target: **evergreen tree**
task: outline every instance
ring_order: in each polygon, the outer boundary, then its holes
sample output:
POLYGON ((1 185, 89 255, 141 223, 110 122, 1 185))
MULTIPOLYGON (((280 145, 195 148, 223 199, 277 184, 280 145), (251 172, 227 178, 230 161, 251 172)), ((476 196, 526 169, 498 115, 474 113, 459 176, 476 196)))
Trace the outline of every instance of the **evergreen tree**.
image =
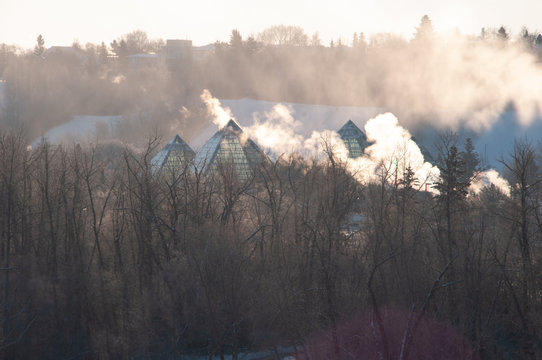
POLYGON ((240 33, 237 29, 233 29, 230 38, 230 45, 233 49, 237 50, 241 50, 243 46, 243 44, 242 37, 240 33))
POLYGON ((321 40, 318 32, 315 32, 312 36, 311 38, 310 45, 315 47, 320 46, 321 46, 321 40))
POLYGON ((534 44, 536 36, 536 34, 530 33, 526 27, 523 27, 521 31, 521 39, 527 47, 532 47, 534 44))
POLYGON ((431 39, 434 35, 434 28, 431 20, 428 15, 424 15, 421 19, 419 27, 416 29, 415 38, 415 39, 420 40, 426 40, 431 39))
POLYGON ((45 45, 44 47, 45 42, 42 35, 40 34, 37 38, 37 43, 35 47, 34 48, 34 54, 37 56, 41 57, 45 51, 45 45))
POLYGON ((465 162, 460 155, 456 146, 452 145, 441 157, 438 165, 441 175, 440 181, 434 186, 440 193, 437 197, 439 202, 448 204, 460 202, 466 197, 468 188, 470 184, 470 179, 465 180, 465 162))
POLYGON ((128 55, 128 51, 126 42, 122 39, 119 43, 116 39, 111 43, 111 47, 116 56, 120 58, 128 55))
POLYGON ((108 51, 106 46, 104 42, 102 42, 100 46, 98 48, 98 54, 100 63, 105 64, 107 61, 108 55, 108 51))
POLYGON ((464 167, 463 172, 464 170, 463 182, 469 182, 473 178, 480 169, 479 168, 480 161, 478 153, 476 152, 471 138, 467 137, 465 141, 465 150, 460 153, 461 159, 464 163, 464 167))
POLYGON ((451 258, 456 248, 456 240, 455 231, 459 213, 465 204, 465 200, 468 193, 468 188, 470 184, 470 179, 466 179, 464 170, 465 166, 456 146, 454 144, 447 146, 444 153, 439 156, 439 161, 440 179, 435 186, 439 193, 436 198, 438 207, 440 209, 443 222, 443 228, 445 235, 446 242, 441 245, 446 257, 451 258))
POLYGON ((504 27, 505 26, 502 26, 498 29, 497 34, 497 38, 501 40, 505 41, 509 39, 509 35, 507 31, 504 27))
POLYGON ((256 53, 260 50, 261 46, 261 42, 260 44, 253 36, 249 36, 245 42, 244 43, 244 48, 246 52, 248 55, 252 55, 256 53))
POLYGON ((366 45, 366 41, 364 32, 360 32, 359 34, 358 43, 359 46, 364 46, 366 45))
POLYGON ((419 185, 419 182, 415 175, 414 171, 410 165, 403 171, 403 176, 399 181, 399 185, 404 188, 404 189, 409 191, 412 190, 419 185))
POLYGON ((485 28, 483 26, 481 29, 480 35, 480 39, 484 40, 487 39, 487 32, 485 28))

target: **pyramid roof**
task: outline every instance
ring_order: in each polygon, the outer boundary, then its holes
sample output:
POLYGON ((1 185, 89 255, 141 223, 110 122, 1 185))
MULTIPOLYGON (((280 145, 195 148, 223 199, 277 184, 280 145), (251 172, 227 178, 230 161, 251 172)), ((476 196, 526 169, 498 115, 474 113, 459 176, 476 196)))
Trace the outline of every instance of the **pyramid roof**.
POLYGON ((195 160, 196 166, 207 173, 213 173, 217 171, 220 165, 231 165, 238 179, 244 180, 250 177, 254 169, 267 159, 266 155, 259 148, 252 140, 247 138, 238 124, 232 119, 209 140, 203 146, 196 156, 195 160))
POLYGON ((171 169, 182 169, 186 163, 194 158, 195 154, 188 144, 178 135, 175 135, 151 160, 151 165, 154 171, 158 171, 164 168, 171 169))
POLYGON ((346 147, 349 153, 349 158, 356 158, 362 156, 364 153, 365 148, 369 145, 366 137, 365 133, 350 120, 348 120, 338 132, 339 135, 346 147))
POLYGON ((436 164, 435 160, 432 155, 430 151, 423 145, 413 136, 412 135, 411 140, 414 141, 420 150, 424 158, 424 161, 427 162, 432 163, 430 164, 435 165, 436 164))

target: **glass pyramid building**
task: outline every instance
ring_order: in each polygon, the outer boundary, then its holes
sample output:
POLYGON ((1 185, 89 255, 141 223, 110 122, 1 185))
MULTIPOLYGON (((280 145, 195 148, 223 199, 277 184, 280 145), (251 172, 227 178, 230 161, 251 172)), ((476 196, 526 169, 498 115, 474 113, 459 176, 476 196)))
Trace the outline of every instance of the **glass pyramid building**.
POLYGON ((195 153, 183 139, 179 135, 175 135, 172 140, 161 149, 151 161, 151 165, 153 172, 157 172, 163 169, 174 170, 179 170, 183 169, 185 165, 195 157, 195 153))
POLYGON ((419 148, 424 158, 424 161, 427 162, 431 163, 432 165, 436 165, 436 163, 433 157, 427 148, 423 145, 419 143, 417 139, 413 136, 412 135, 411 140, 414 141, 419 148))
POLYGON ((349 119, 338 132, 339 135, 346 147, 348 151, 350 158, 356 158, 362 156, 364 153, 364 149, 369 145, 366 137, 365 133, 360 129, 349 119))
POLYGON ((253 141, 245 137, 242 130, 234 120, 230 120, 223 128, 216 132, 214 136, 209 140, 203 146, 196 156, 195 161, 196 166, 205 173, 211 175, 222 169, 227 170, 231 170, 238 180, 247 180, 252 174, 254 169, 263 162, 267 160, 266 156, 253 141))

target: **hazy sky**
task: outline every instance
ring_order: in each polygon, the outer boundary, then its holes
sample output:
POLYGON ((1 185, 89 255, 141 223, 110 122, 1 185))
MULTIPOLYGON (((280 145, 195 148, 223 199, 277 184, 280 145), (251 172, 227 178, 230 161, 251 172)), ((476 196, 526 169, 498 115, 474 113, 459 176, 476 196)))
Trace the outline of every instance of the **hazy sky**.
POLYGON ((38 33, 43 35, 47 45, 71 45, 76 38, 80 43, 105 41, 106 45, 121 35, 136 29, 144 30, 153 38, 169 38, 192 39, 195 45, 203 45, 218 40, 227 41, 232 29, 237 28, 244 37, 255 34, 269 26, 279 24, 300 25, 309 35, 318 30, 324 43, 339 37, 346 41, 350 41, 354 32, 363 32, 367 35, 378 32, 393 32, 411 36, 424 13, 430 16, 437 31, 446 32, 458 29, 463 33, 478 34, 482 27, 497 27, 504 25, 516 35, 523 24, 532 30, 542 30, 542 0, 410 0, 336 0, 332 1, 298 0, 195 0, 191 1, 157 0, 0 0, 0 43, 17 44, 26 48, 33 47, 38 33))

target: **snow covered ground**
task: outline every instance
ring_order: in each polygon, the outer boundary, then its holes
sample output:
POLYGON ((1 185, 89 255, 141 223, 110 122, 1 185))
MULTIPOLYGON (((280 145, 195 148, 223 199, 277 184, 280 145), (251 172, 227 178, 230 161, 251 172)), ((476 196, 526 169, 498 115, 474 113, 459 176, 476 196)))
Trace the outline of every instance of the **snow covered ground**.
POLYGON ((50 129, 40 137, 33 140, 30 144, 34 147, 44 140, 46 140, 53 144, 70 144, 78 142, 95 142, 100 133, 100 127, 104 127, 104 129, 113 134, 117 125, 122 120, 122 116, 100 116, 76 115, 71 121, 50 129))

